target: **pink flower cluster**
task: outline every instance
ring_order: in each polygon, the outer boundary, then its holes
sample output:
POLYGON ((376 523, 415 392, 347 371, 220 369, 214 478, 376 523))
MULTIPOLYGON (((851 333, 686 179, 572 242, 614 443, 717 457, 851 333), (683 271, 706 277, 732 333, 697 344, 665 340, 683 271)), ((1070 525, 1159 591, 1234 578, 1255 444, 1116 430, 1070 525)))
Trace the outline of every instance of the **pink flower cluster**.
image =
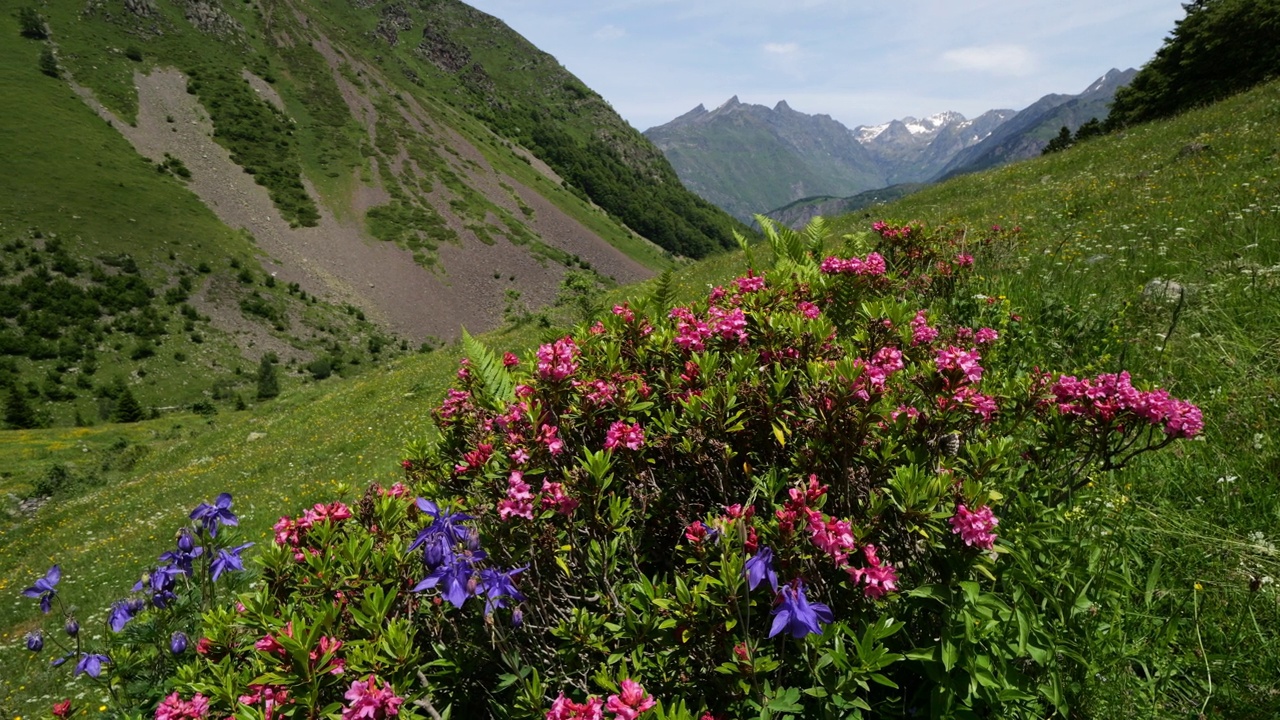
POLYGON ((958 388, 950 399, 943 396, 938 396, 938 402, 941 409, 946 409, 955 406, 970 410, 979 415, 985 424, 991 422, 998 407, 996 400, 992 397, 981 393, 972 386, 967 385, 958 388))
POLYGON ((872 392, 881 393, 885 391, 887 381, 895 373, 904 369, 905 365, 901 351, 893 347, 884 347, 877 351, 869 362, 858 359, 857 363, 862 368, 862 372, 855 381, 853 387, 854 395, 864 401, 870 401, 872 392))
POLYGON ((404 702, 404 698, 396 696, 392 688, 388 685, 378 688, 376 676, 370 674, 366 681, 354 680, 344 697, 350 704, 342 710, 342 720, 382 720, 388 716, 397 715, 399 708, 404 702))
POLYGON ((635 720, 639 715, 655 706, 656 701, 644 691, 641 685, 630 679, 624 679, 621 684, 621 694, 610 695, 605 705, 605 709, 615 714, 615 720, 635 720))
POLYGON ((571 337, 566 337, 549 344, 543 344, 536 353, 537 361, 536 371, 539 377, 552 382, 559 382, 565 380, 576 372, 578 368, 577 358, 579 354, 579 349, 571 337))
POLYGON ((857 548, 851 525, 848 521, 826 516, 810 506, 828 492, 828 486, 819 484, 815 475, 811 475, 806 488, 791 488, 783 508, 776 511, 780 531, 785 534, 792 532, 799 517, 805 518, 811 541, 817 548, 832 558, 836 565, 848 573, 851 582, 856 586, 861 585, 866 596, 872 599, 879 599, 888 593, 897 591, 898 576, 895 569, 878 558, 876 547, 871 544, 863 545, 862 551, 867 563, 866 567, 854 567, 848 564, 850 556, 857 548))
POLYGON ((348 506, 341 502, 334 502, 327 505, 318 503, 295 520, 283 515, 273 527, 276 545, 288 545, 295 548, 295 560, 300 562, 305 558, 300 547, 306 534, 313 526, 324 523, 336 523, 350 518, 352 514, 348 506))
POLYGON ((509 475, 507 497, 499 502, 497 506, 499 518, 505 522, 513 517, 519 517, 528 520, 533 520, 533 496, 530 485, 523 480, 523 472, 516 470, 509 475))
POLYGON ((669 317, 676 320, 676 336, 674 341, 677 346, 686 351, 698 352, 705 349, 705 341, 711 337, 711 331, 707 324, 695 316, 689 309, 682 307, 675 307, 669 313, 669 317))
POLYGON ((1125 414, 1135 416, 1152 425, 1161 425, 1167 435, 1177 438, 1191 438, 1203 431, 1203 419, 1200 409, 1193 404, 1173 397, 1163 389, 1140 391, 1132 386, 1129 372, 1116 374, 1102 374, 1092 379, 1078 379, 1072 376, 1061 376, 1051 389, 1060 413, 1082 416, 1108 422, 1123 418, 1125 414))
POLYGON ((749 293, 759 291, 765 287, 765 281, 764 277, 751 274, 747 276, 738 278, 734 281, 739 292, 744 293, 749 293))
POLYGON ((966 545, 986 550, 992 549, 997 535, 993 531, 999 522, 989 506, 983 506, 972 512, 963 504, 958 504, 955 515, 950 519, 954 534, 959 534, 966 545))
POLYGON ((904 226, 898 227, 891 226, 884 221, 876 221, 872 226, 873 230, 883 238, 888 239, 898 239, 908 237, 916 227, 910 224, 904 226))
POLYGON ((640 684, 630 679, 624 679, 621 684, 621 692, 609 696, 607 702, 595 697, 589 697, 585 702, 579 703, 570 700, 560 693, 545 716, 545 720, 603 720, 603 712, 606 710, 614 714, 613 720, 633 720, 656 705, 656 701, 648 695, 640 684))
POLYGON ((437 411, 439 418, 447 421, 460 414, 466 414, 474 409, 470 401, 471 399, 470 393, 465 391, 451 388, 447 392, 446 398, 443 403, 437 411))
POLYGON ((887 268, 883 258, 879 253, 871 252, 865 260, 855 257, 844 259, 835 256, 825 257, 820 266, 820 270, 823 274, 832 275, 838 274, 871 276, 876 277, 885 275, 887 268))
POLYGON ((198 720, 205 717, 208 713, 208 699, 199 693, 195 694, 190 701, 183 701, 176 691, 163 700, 157 707, 155 713, 155 720, 198 720))
POLYGON ((806 301, 802 301, 797 304, 797 310, 805 317, 810 320, 815 319, 820 315, 820 308, 812 302, 806 301))
POLYGON ((248 687, 249 693, 238 697, 238 702, 245 705, 253 706, 261 703, 264 709, 263 720, 272 720, 276 712, 281 706, 292 702, 288 695, 288 689, 281 685, 273 685, 253 684, 248 687))
POLYGON ((746 315, 740 307, 729 310, 713 305, 708 310, 707 321, 700 319, 688 308, 681 307, 673 308, 668 316, 676 320, 676 331, 675 344, 683 350, 697 352, 705 349, 707 341, 714 337, 746 344, 748 337, 746 331, 746 315))
POLYGON ((603 720, 603 700, 592 696, 582 703, 577 703, 568 699, 561 693, 554 702, 544 718, 548 720, 603 720))
POLYGON ((544 480, 541 490, 541 507, 554 509, 557 513, 568 516, 579 506, 579 501, 565 494, 561 483, 544 480))
POLYGON ((747 343, 747 334, 745 330, 747 324, 745 315, 742 309, 736 308, 730 311, 713 305, 708 311, 709 322, 708 327, 711 334, 726 340, 736 340, 740 345, 747 343))
POLYGON ((620 446, 632 450, 639 450, 645 439, 640 423, 630 424, 623 421, 615 421, 608 428, 604 445, 604 449, 615 449, 620 446))
POLYGON ((849 567, 846 570, 853 585, 863 584, 864 595, 872 599, 878 599, 891 592, 896 592, 898 579, 896 571, 892 566, 885 564, 879 559, 876 547, 872 544, 868 544, 863 547, 863 553, 867 563, 866 567, 861 568, 849 567))
POLYGON ((941 375, 956 370, 964 376, 965 381, 975 383, 981 380, 983 369, 980 364, 981 356, 975 349, 966 351, 954 346, 949 346, 938 351, 935 360, 936 367, 941 375))
POLYGON ((918 310, 914 318, 911 322, 913 333, 912 345, 916 346, 929 344, 937 338, 939 333, 935 328, 929 326, 928 323, 925 310, 918 310))
POLYGON ((473 450, 468 452, 463 455, 463 462, 455 465, 455 472, 462 474, 482 468, 487 463, 493 452, 493 445, 490 443, 481 443, 473 450))

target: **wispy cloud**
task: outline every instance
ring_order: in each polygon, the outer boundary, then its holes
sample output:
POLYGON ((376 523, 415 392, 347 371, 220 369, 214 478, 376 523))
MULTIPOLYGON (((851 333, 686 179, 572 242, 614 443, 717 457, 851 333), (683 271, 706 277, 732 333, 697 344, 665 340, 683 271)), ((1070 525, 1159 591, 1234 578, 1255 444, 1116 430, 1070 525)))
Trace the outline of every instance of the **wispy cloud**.
POLYGON ((985 72, 997 75, 1012 76, 1023 76, 1031 74, 1036 68, 1036 59, 1028 48, 1017 45, 987 45, 985 46, 972 46, 954 49, 942 54, 942 63, 944 68, 985 72))
POLYGON ((770 42, 763 45, 764 51, 770 54, 779 55, 790 55, 795 53, 800 49, 797 43, 780 43, 770 42))
POLYGON ((593 33, 593 37, 598 40, 616 40, 624 37, 628 34, 624 29, 614 25, 610 24, 602 27, 593 33))

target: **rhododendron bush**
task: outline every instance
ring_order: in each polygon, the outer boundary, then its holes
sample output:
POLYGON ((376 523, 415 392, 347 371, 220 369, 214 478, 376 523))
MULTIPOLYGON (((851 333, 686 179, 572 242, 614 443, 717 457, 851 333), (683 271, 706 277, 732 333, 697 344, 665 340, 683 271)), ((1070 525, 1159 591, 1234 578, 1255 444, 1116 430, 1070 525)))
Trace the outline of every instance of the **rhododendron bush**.
POLYGON ((1004 232, 975 236, 877 224, 876 247, 824 257, 811 247, 714 289, 700 302, 667 308, 655 299, 620 305, 589 327, 547 343, 527 358, 496 354, 466 335, 456 386, 434 412, 439 442, 406 458, 404 483, 370 488, 350 505, 321 505, 279 523, 255 592, 207 615, 197 661, 179 670, 178 697, 207 699, 211 714, 250 717, 414 717, 637 718, 846 717, 1023 709, 1042 715, 1066 710, 1074 615, 1041 611, 1058 600, 1037 585, 1030 548, 1038 532, 1061 519, 1095 472, 1116 468, 1142 452, 1200 432, 1199 410, 1161 390, 1136 390, 1127 374, 1078 379, 1008 363, 1005 345, 1027 331, 1002 303, 975 301, 964 291, 974 245, 1003 241, 1004 232))

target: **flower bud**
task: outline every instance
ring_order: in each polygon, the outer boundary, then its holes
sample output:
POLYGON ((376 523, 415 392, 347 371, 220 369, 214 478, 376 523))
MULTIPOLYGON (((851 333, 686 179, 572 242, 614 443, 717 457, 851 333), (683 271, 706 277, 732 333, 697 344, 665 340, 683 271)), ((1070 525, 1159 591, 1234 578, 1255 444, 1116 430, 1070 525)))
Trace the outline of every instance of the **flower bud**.
POLYGON ((175 655, 181 655, 187 650, 188 644, 188 639, 185 633, 179 631, 172 634, 170 644, 171 652, 175 655))
POLYGON ((519 607, 517 607, 513 610, 511 622, 513 627, 520 627, 523 622, 523 610, 519 607))
POLYGON ((73 617, 67 620, 64 629, 68 636, 75 637, 78 635, 80 628, 78 621, 73 617))
POLYGON ((38 630, 26 634, 25 639, 27 649, 32 652, 40 652, 43 648, 44 643, 42 633, 38 630))

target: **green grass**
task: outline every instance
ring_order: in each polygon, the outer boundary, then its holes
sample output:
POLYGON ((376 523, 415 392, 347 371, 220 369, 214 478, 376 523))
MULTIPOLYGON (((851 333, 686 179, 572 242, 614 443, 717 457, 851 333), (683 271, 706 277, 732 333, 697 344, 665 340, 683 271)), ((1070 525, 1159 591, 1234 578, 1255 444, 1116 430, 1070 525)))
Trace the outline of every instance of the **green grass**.
MULTIPOLYGON (((1202 406, 1206 420, 1206 439, 1150 458, 1110 479, 1118 497, 1132 503, 1128 571, 1140 586, 1150 578, 1151 593, 1137 598, 1113 630, 1133 659, 1097 667, 1097 682, 1086 691, 1088 712, 1098 717, 1147 716, 1274 717, 1280 710, 1280 611, 1272 578, 1280 578, 1276 523, 1280 516, 1280 308, 1280 143, 1273 129, 1280 120, 1280 84, 1273 83, 1209 108, 1084 143, 1062 153, 955 180, 918 193, 882 209, 887 217, 962 224, 995 223, 1022 227, 1019 244, 992 259, 986 293, 1005 295, 1030 318, 1056 326, 1052 350, 1062 369, 1093 372, 1129 369, 1144 382, 1160 384, 1202 406), (1187 289, 1184 303, 1144 300, 1143 287, 1156 278, 1175 281, 1187 289)), ((847 217, 834 224, 838 233, 862 227, 862 220, 847 217)))
MULTIPOLYGON (((1080 698, 1089 717, 1244 717, 1274 717, 1280 709, 1280 607, 1272 578, 1280 578, 1275 526, 1280 514, 1280 356, 1280 148, 1273 130, 1280 118, 1280 85, 1273 84, 1211 108, 1081 145, 1064 153, 949 182, 905 199, 883 210, 892 219, 1022 226, 1017 246, 984 257, 985 293, 1007 295, 1030 320, 1051 321, 1044 351, 1063 369, 1096 372, 1130 368, 1141 382, 1161 384, 1205 408, 1207 438, 1161 454, 1112 477, 1098 477, 1129 515, 1123 567, 1137 589, 1119 611, 1104 644, 1122 652, 1099 657, 1080 698), (1155 276, 1174 279, 1191 290, 1173 322, 1176 306, 1142 301, 1142 286, 1155 276)), ((0 593, 14 600, 0 606, 0 708, 23 717, 43 708, 48 697, 93 690, 49 673, 19 647, 34 607, 16 594, 55 561, 64 567, 64 596, 85 609, 104 610, 167 545, 173 528, 195 504, 225 490, 234 493, 247 538, 266 543, 274 519, 319 499, 352 495, 369 482, 394 480, 403 443, 430 435, 428 412, 452 380, 457 355, 443 352, 403 358, 358 378, 291 388, 274 404, 213 417, 173 416, 135 426, 0 434, 0 465, 17 468, 4 487, 19 492, 30 476, 76 452, 78 431, 86 443, 111 444, 114 432, 138 433, 149 449, 132 473, 0 526, 0 593)), ((679 302, 697 297, 744 270, 742 256, 728 253, 682 269, 672 283, 679 302)), ((531 349, 547 332, 532 324, 484 339, 494 349, 531 349)), ((865 219, 848 217, 832 223, 836 234, 865 230, 865 219)), ((614 291, 611 299, 652 290, 653 282, 614 291)))

